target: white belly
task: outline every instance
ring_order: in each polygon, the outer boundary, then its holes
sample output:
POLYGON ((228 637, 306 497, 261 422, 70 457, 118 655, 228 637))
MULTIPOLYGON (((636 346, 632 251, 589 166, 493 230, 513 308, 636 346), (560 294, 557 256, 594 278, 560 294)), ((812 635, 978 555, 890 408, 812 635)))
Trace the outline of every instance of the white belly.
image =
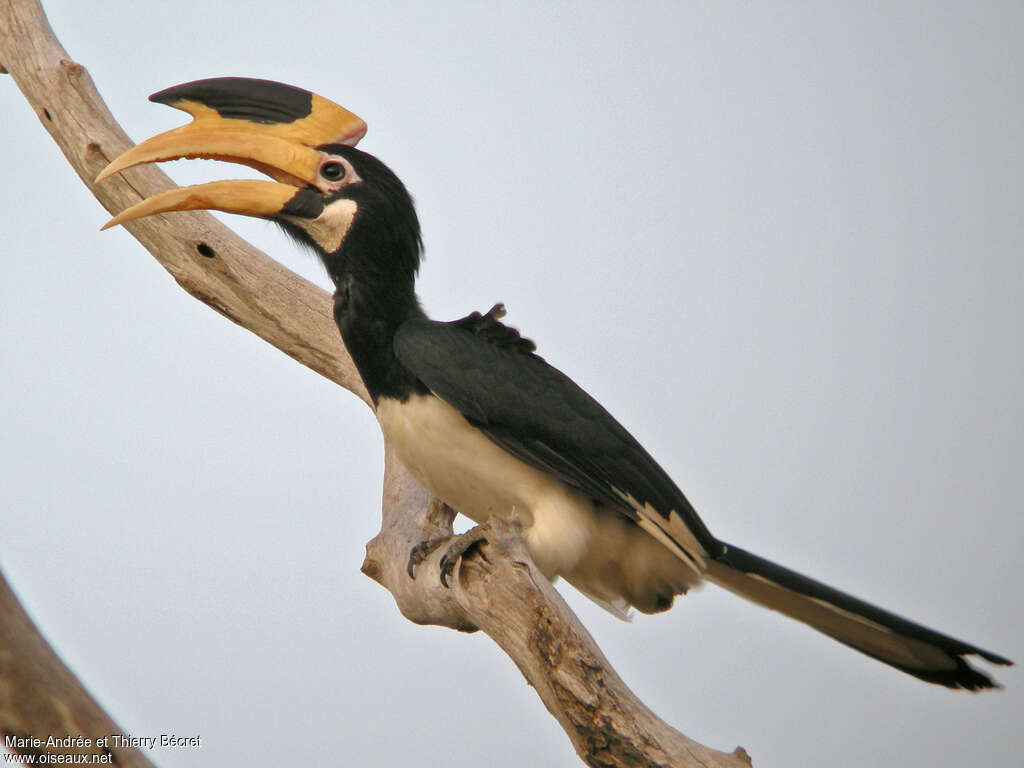
POLYGON ((560 481, 527 465, 499 447, 466 421, 459 412, 433 395, 413 395, 405 403, 383 397, 378 404, 377 417, 383 432, 404 464, 425 488, 460 513, 479 523, 485 522, 492 513, 516 517, 522 525, 527 546, 536 565, 550 578, 569 573, 585 554, 594 532, 595 516, 589 500, 560 481))

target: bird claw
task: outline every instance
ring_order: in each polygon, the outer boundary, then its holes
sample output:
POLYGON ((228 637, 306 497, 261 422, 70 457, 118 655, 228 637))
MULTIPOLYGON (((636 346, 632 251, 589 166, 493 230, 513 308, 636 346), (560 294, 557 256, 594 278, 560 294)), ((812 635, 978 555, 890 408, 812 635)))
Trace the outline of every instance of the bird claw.
POLYGON ((459 560, 476 549, 485 561, 490 562, 479 548, 483 544, 487 542, 486 533, 481 526, 476 526, 465 533, 452 537, 451 542, 439 563, 440 577, 441 583, 447 588, 451 588, 448 580, 459 560))
MULTIPOLYGON (((471 553, 486 541, 486 535, 479 525, 463 534, 426 539, 413 547, 410 552, 406 570, 410 578, 415 580, 416 576, 415 569, 441 546, 448 543, 448 548, 442 556, 439 563, 440 579, 444 586, 450 588, 448 580, 460 558, 471 553)), ((485 561, 490 562, 481 550, 480 555, 485 561)))
POLYGON ((416 576, 415 571, 416 567, 426 560, 436 549, 444 543, 452 538, 451 536, 443 536, 424 540, 420 542, 411 549, 407 565, 407 572, 411 580, 415 580, 416 576))

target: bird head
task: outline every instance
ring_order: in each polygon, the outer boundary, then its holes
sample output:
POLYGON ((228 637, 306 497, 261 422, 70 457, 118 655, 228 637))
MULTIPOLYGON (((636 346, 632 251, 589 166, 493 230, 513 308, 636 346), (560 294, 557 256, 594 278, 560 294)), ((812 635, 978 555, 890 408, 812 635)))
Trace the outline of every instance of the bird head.
POLYGON ((401 181, 380 160, 354 147, 366 132, 366 124, 351 112, 307 90, 270 81, 241 78, 217 78, 182 84, 152 95, 149 100, 189 112, 194 122, 144 141, 115 159, 97 176, 97 182, 136 165, 180 159, 205 158, 244 164, 272 177, 273 181, 249 180, 219 181, 167 190, 126 209, 108 222, 103 229, 155 214, 188 210, 215 210, 274 220, 300 242, 315 249, 336 281, 357 259, 364 270, 404 268, 414 275, 421 250, 419 227, 412 200, 401 181))

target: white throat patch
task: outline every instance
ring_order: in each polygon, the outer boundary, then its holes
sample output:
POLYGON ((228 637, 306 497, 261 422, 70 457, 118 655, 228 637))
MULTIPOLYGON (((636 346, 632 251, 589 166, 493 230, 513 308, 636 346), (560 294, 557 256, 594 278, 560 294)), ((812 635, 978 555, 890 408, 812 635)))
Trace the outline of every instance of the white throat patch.
POLYGON ((285 217, 291 223, 304 229, 317 244, 327 253, 333 253, 339 249, 353 222, 358 209, 356 202, 348 199, 339 199, 328 205, 317 219, 310 220, 300 217, 285 217))

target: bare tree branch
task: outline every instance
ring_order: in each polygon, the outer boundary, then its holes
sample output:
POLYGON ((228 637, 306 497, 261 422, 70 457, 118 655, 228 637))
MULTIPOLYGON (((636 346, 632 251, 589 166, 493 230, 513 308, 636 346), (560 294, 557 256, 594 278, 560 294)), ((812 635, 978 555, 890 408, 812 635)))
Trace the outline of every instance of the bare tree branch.
MULTIPOLYGON (((439 584, 439 550, 421 564, 413 581, 405 570, 411 548, 427 539, 451 535, 453 512, 436 500, 432 500, 387 449, 382 530, 368 545, 362 571, 391 591, 402 614, 414 622, 485 632, 512 658, 566 732, 583 760, 592 766, 749 766, 742 748, 729 755, 700 746, 657 718, 621 681, 575 615, 532 564, 517 531, 498 519, 488 526, 482 554, 466 558, 450 590, 439 584)), ((332 322, 330 296, 252 247, 205 212, 150 217, 127 224, 129 230, 190 294, 368 403, 369 398, 332 322)), ((92 180, 108 161, 129 147, 130 141, 104 105, 85 69, 70 59, 51 30, 36 0, 0 0, 0 73, 7 70, 83 182, 111 214, 174 185, 157 167, 141 166, 96 186, 92 180)), ((22 735, 82 735, 94 738, 119 731, 53 652, 4 583, 0 586, 0 732, 22 735)), ((141 766, 150 763, 135 750, 113 750, 118 765, 141 766)))
POLYGON ((110 755, 111 764, 133 768, 152 768, 152 764, 138 749, 118 746, 112 742, 107 746, 97 746, 97 740, 122 731, 91 696, 76 677, 63 663, 36 628, 6 581, 0 573, 0 735, 7 744, 12 739, 22 746, 11 746, 17 753, 29 755, 110 755), (44 744, 50 735, 58 737, 86 737, 90 743, 79 746, 56 746, 44 744), (35 745, 34 738, 44 743, 35 745))

